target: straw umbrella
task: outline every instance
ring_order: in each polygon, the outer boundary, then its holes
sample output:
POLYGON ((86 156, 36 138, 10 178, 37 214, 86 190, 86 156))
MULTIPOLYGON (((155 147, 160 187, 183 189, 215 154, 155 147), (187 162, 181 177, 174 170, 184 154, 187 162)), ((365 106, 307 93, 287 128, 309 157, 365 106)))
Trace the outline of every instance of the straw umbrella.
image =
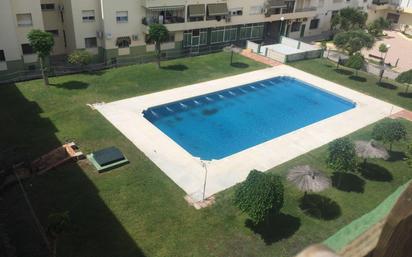
POLYGON ((378 145, 375 141, 371 140, 369 141, 356 141, 355 144, 355 149, 358 156, 358 157, 363 158, 365 163, 367 163, 366 162, 368 158, 383 159, 385 160, 389 158, 389 155, 386 149, 382 146, 378 145))
POLYGON ((233 62, 233 59, 234 53, 240 53, 241 51, 241 49, 232 44, 232 45, 227 46, 222 49, 226 52, 230 52, 231 54, 230 63, 232 66, 233 62))
POLYGON ((330 178, 323 173, 313 168, 308 165, 304 165, 302 166, 297 166, 293 168, 288 172, 287 176, 287 180, 293 183, 297 186, 299 190, 304 191, 306 197, 307 192, 319 192, 324 190, 330 187, 331 183, 330 178))

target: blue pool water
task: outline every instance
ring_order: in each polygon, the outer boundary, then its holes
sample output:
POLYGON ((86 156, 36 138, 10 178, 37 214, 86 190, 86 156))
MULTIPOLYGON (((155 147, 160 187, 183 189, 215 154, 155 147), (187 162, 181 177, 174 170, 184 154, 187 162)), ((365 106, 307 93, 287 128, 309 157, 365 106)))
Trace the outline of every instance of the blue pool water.
POLYGON ((276 77, 271 79, 261 81, 176 102, 150 108, 144 112, 144 117, 191 154, 204 160, 220 159, 264 142, 319 121, 356 107, 354 103, 319 89, 306 83, 290 77, 276 77))

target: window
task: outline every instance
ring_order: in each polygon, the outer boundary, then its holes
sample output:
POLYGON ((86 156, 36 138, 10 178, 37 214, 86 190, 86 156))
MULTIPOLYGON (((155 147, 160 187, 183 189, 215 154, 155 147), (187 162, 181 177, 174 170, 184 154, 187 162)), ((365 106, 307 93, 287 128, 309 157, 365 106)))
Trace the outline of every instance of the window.
POLYGON ((258 38, 262 38, 263 36, 264 25, 262 24, 249 24, 242 27, 240 29, 240 39, 244 40, 245 39, 258 38))
POLYGON ((251 35, 252 27, 250 26, 244 26, 246 27, 241 27, 240 30, 240 39, 250 39, 251 35))
POLYGON ((26 55, 33 54, 34 52, 34 51, 30 44, 26 43, 27 44, 22 44, 21 46, 23 54, 26 55))
POLYGON ((47 3, 49 4, 41 4, 41 10, 44 11, 51 11, 55 10, 55 4, 51 3, 47 3))
POLYGON ((225 32, 224 41, 227 42, 232 41, 236 41, 237 37, 237 28, 225 28, 225 32))
POLYGON ((291 32, 295 32, 299 31, 301 26, 301 22, 293 22, 291 26, 291 32))
POLYGON ((212 29, 211 34, 211 42, 212 44, 217 43, 223 42, 224 40, 224 29, 222 28, 215 28, 217 29, 212 29))
POLYGON ((16 14, 17 20, 17 25, 20 27, 32 26, 33 25, 32 21, 32 17, 31 13, 26 13, 22 14, 16 14))
POLYGON ((0 50, 0 62, 5 62, 6 61, 5 56, 4 50, 0 50))
POLYGON ((249 14, 252 15, 259 15, 263 13, 264 9, 264 7, 262 6, 251 6, 250 9, 249 14))
POLYGON ((119 48, 128 48, 130 46, 131 42, 131 40, 129 36, 125 37, 121 37, 117 38, 116 43, 116 44, 118 47, 119 48))
POLYGON ((117 11, 116 14, 116 19, 117 23, 127 23, 128 21, 128 11, 117 11))
POLYGON ((263 32, 264 26, 262 25, 255 25, 252 27, 251 38, 262 38, 263 36, 263 32))
POLYGON ((46 32, 48 32, 52 34, 54 35, 52 36, 58 37, 59 36, 59 32, 56 28, 55 30, 46 30, 46 32))
POLYGON ((312 19, 310 23, 310 25, 309 29, 317 29, 319 26, 319 21, 321 20, 317 19, 312 19))
POLYGON ((93 48, 97 47, 97 39, 96 37, 92 37, 90 38, 85 38, 85 48, 93 48))
POLYGON ((392 13, 388 13, 387 16, 387 20, 395 24, 396 24, 400 21, 399 20, 400 15, 398 14, 392 13))
POLYGON ((95 11, 93 10, 83 10, 82 13, 82 18, 83 22, 91 22, 95 21, 95 11))

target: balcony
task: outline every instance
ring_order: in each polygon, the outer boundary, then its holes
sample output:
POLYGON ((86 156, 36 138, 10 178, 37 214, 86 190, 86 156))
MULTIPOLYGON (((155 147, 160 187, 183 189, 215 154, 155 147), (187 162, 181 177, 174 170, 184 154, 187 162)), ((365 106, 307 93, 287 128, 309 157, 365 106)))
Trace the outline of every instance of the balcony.
POLYGON ((142 0, 142 6, 146 8, 155 8, 160 7, 179 6, 184 6, 186 5, 186 1, 184 0, 172 0, 174 1, 166 0, 142 0))
POLYGON ((161 24, 168 25, 166 24, 184 23, 185 21, 185 6, 183 5, 181 6, 170 6, 152 7, 146 8, 146 15, 142 20, 142 24, 147 25, 147 26, 153 24, 161 24))

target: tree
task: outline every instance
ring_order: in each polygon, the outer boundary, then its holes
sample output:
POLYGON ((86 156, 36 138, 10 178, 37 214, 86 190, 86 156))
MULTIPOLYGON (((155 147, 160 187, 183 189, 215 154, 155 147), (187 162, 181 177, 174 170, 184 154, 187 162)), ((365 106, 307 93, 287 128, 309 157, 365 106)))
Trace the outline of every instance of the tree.
POLYGON ((337 32, 354 30, 361 29, 365 28, 367 19, 368 16, 366 12, 363 11, 356 8, 347 7, 340 10, 339 13, 334 16, 331 21, 332 29, 332 31, 337 32))
POLYGON ((153 24, 149 26, 149 40, 153 42, 155 44, 155 48, 157 60, 157 67, 160 68, 161 52, 161 43, 162 43, 168 40, 169 36, 169 32, 167 28, 162 24, 153 24))
POLYGON ((70 218, 68 212, 63 212, 59 213, 53 213, 49 215, 48 220, 47 232, 51 245, 52 256, 55 257, 57 256, 57 241, 60 235, 67 231, 69 229, 70 225, 70 218))
POLYGON ((377 37, 383 34, 383 30, 386 29, 390 28, 391 24, 388 20, 383 18, 384 17, 381 17, 368 24, 367 29, 369 34, 374 35, 372 36, 377 37))
POLYGON ((337 48, 347 51, 349 55, 353 55, 355 53, 359 51, 363 48, 367 48, 369 49, 373 47, 374 43, 374 38, 363 30, 352 30, 354 31, 349 31, 341 32, 335 35, 334 40, 334 44, 335 44, 337 48))
POLYGON ((386 56, 387 51, 388 53, 389 48, 387 44, 383 43, 382 42, 379 46, 379 49, 378 49, 381 54, 381 57, 384 64, 385 59, 384 56, 384 53, 386 56))
POLYGON ((358 76, 358 70, 360 70, 364 65, 364 57, 359 52, 350 56, 348 60, 346 61, 345 66, 346 66, 355 70, 355 75, 358 76))
POLYGON ((257 224, 266 220, 270 214, 278 214, 283 205, 284 201, 284 189, 280 177, 275 175, 264 173, 256 170, 252 170, 245 181, 239 185, 235 192, 235 203, 241 211, 248 214, 255 224, 257 224))
POLYGON ((68 57, 68 62, 72 64, 80 65, 82 68, 83 69, 89 64, 91 63, 93 57, 92 56, 88 51, 82 50, 74 50, 68 57))
POLYGON ((42 75, 44 82, 45 85, 49 85, 48 74, 48 68, 46 65, 47 59, 50 55, 50 51, 51 52, 54 45, 54 39, 52 34, 50 33, 36 29, 30 31, 27 36, 30 44, 35 52, 38 54, 40 62, 40 66, 42 75))
POLYGON ((409 87, 412 83, 412 69, 401 73, 396 79, 396 80, 398 83, 402 83, 406 85, 405 94, 408 94, 409 87))
MULTIPOLYGON (((336 172, 349 172, 357 170, 357 159, 355 147, 354 143, 347 138, 339 138, 329 143, 328 148, 329 153, 326 162, 328 166, 336 172)), ((341 182, 341 176, 338 176, 338 181, 337 186, 339 189, 341 182)))
POLYGON ((389 150, 392 151, 392 145, 394 142, 406 139, 407 132, 405 127, 400 121, 391 119, 386 119, 374 126, 372 134, 373 139, 381 141, 385 143, 389 143, 391 145, 390 146, 389 150))

